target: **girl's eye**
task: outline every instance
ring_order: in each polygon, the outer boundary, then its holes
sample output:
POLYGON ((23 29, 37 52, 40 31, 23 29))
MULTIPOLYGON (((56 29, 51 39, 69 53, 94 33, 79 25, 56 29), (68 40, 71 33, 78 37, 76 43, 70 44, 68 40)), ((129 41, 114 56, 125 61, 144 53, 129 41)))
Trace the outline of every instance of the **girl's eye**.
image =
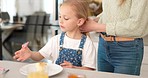
POLYGON ((68 20, 70 19, 65 17, 65 18, 63 19, 68 20))

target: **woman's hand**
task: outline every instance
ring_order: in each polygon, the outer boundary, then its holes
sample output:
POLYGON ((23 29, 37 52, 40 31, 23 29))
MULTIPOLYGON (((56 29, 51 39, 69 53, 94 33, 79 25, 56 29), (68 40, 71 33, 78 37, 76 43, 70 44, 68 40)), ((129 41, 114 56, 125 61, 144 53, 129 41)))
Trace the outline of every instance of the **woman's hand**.
POLYGON ((106 32, 106 26, 107 25, 98 23, 92 19, 88 19, 80 28, 81 32, 89 32, 93 31, 98 32, 106 32))
POLYGON ((97 17, 93 19, 96 23, 97 22, 99 21, 99 17, 97 17))
POLYGON ((32 53, 30 49, 28 47, 29 42, 28 42, 24 44, 23 44, 21 49, 15 52, 15 54, 13 58, 16 59, 18 60, 16 61, 24 61, 31 57, 31 53, 32 53))
POLYGON ((89 18, 80 28, 81 31, 83 32, 87 32, 96 31, 97 29, 96 28, 98 23, 92 19, 89 18))
POLYGON ((68 68, 73 68, 75 66, 71 65, 73 64, 67 61, 65 61, 61 64, 59 64, 63 67, 68 68))

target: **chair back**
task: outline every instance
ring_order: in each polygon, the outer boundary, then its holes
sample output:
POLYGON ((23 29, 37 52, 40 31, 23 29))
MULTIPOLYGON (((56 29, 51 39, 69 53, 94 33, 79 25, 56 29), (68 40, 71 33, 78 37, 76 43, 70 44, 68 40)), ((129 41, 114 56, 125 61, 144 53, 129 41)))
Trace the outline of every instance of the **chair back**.
POLYGON ((9 13, 7 12, 1 12, 1 16, 3 23, 9 23, 10 19, 9 13))

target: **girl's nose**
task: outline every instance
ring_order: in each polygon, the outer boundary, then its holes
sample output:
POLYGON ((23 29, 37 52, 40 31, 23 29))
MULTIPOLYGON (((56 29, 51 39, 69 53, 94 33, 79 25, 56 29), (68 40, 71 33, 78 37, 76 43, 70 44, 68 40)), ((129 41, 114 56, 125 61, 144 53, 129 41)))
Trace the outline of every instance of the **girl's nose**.
POLYGON ((60 17, 59 19, 59 23, 62 24, 63 22, 63 21, 60 17))

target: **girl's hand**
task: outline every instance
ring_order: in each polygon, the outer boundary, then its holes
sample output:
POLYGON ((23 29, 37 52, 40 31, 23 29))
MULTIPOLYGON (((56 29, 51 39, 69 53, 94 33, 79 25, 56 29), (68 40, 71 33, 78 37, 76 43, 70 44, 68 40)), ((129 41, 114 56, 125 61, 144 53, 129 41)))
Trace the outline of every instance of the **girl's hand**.
POLYGON ((61 64, 59 64, 63 67, 68 68, 73 68, 75 66, 71 65, 73 64, 67 61, 65 61, 61 64))
POLYGON ((24 61, 31 57, 31 51, 28 47, 29 42, 28 42, 24 44, 23 44, 21 49, 15 52, 15 56, 12 58, 17 59, 17 61, 24 61))
POLYGON ((67 61, 65 61, 61 64, 59 64, 63 67, 68 68, 74 68, 87 70, 95 70, 93 68, 85 67, 80 67, 72 65, 73 64, 67 61))

